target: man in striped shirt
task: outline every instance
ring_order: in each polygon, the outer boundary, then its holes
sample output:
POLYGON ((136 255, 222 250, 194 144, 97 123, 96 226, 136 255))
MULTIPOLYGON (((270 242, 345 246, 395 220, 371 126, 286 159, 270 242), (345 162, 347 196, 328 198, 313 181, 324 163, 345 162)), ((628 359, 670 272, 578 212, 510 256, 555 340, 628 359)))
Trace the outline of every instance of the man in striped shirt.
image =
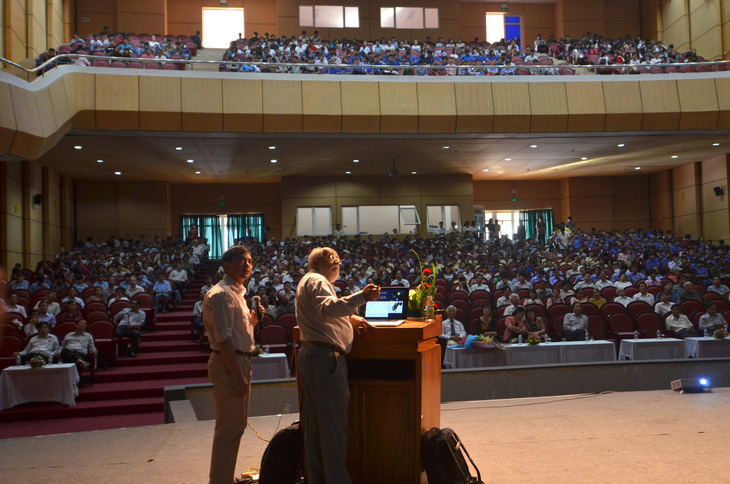
POLYGON ((254 328, 262 315, 250 310, 244 298, 246 291, 243 284, 250 277, 253 265, 252 257, 246 247, 238 245, 228 249, 220 259, 225 273, 221 281, 208 291, 203 302, 203 323, 207 331, 212 352, 208 364, 208 375, 214 387, 214 398, 216 417, 209 476, 211 484, 230 484, 233 480, 240 441, 247 424, 251 376, 251 353, 254 348, 254 328))

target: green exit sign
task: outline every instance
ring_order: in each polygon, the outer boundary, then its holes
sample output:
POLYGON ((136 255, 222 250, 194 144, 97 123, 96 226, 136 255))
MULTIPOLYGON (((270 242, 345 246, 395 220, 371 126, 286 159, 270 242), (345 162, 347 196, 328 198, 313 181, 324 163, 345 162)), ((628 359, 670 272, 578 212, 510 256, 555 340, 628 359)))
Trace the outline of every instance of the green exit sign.
POLYGON ((518 198, 512 198, 511 201, 513 202, 517 202, 518 200, 518 198))

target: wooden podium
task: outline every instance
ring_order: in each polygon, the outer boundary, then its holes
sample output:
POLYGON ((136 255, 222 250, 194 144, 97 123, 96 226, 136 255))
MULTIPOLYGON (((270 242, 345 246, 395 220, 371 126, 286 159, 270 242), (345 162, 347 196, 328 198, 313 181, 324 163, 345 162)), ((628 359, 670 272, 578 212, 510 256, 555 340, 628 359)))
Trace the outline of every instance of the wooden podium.
MULTIPOLYGON (((347 355, 350 398, 348 413, 348 444, 347 465, 353 484, 421 484, 421 436, 428 429, 440 426, 441 349, 436 337, 442 333, 440 315, 435 322, 409 321, 398 327, 381 327, 356 335, 351 353, 347 355)), ((304 413, 304 403, 300 387, 300 414, 304 413)), ((295 343, 299 340, 298 326, 294 331, 295 343)))

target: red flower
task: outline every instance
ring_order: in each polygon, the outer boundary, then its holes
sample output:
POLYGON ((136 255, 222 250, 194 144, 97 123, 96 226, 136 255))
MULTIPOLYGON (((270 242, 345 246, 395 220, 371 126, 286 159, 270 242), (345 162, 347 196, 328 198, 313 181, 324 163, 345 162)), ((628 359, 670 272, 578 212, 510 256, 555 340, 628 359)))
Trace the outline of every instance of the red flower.
POLYGON ((427 276, 431 275, 432 271, 430 269, 426 268, 424 269, 423 270, 423 274, 427 276))
POLYGON ((426 289, 428 289, 430 286, 428 283, 424 283, 426 289))
POLYGON ((437 310, 439 309, 438 303, 434 301, 434 309, 437 310))

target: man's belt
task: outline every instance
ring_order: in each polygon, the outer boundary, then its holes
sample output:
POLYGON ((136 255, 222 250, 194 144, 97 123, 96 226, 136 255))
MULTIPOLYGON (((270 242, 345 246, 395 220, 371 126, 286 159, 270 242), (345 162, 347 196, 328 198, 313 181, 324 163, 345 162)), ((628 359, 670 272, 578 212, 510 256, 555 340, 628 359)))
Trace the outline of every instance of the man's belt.
MULTIPOLYGON (((252 356, 252 352, 244 352, 239 350, 235 350, 235 353, 240 355, 250 357, 252 356)), ((210 350, 214 353, 220 354, 220 350, 210 350)))
POLYGON ((337 346, 333 344, 325 342, 315 341, 300 341, 300 346, 314 346, 326 348, 330 349, 334 351, 339 354, 343 354, 344 356, 344 351, 337 346))

